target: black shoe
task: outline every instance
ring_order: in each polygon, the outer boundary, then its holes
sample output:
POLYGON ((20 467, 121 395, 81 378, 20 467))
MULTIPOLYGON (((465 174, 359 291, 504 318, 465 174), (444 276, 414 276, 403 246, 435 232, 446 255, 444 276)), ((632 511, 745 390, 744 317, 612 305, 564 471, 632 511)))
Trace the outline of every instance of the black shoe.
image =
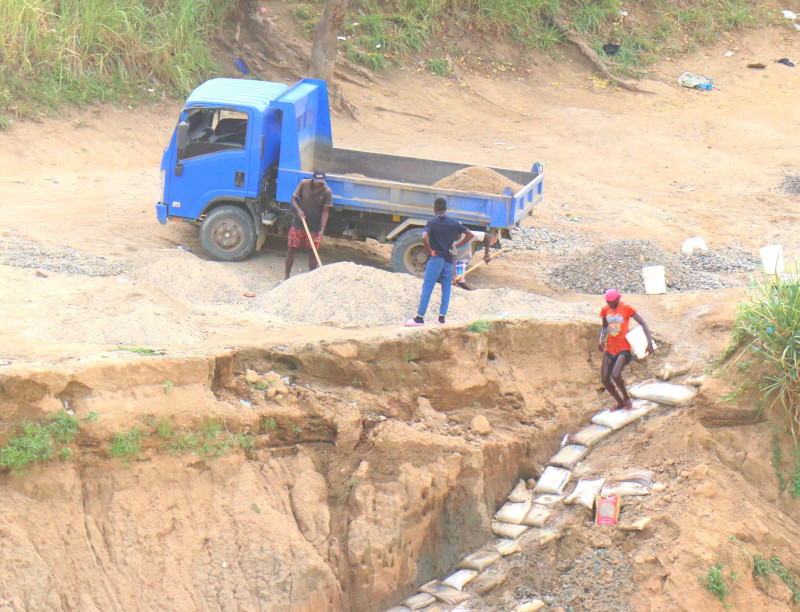
POLYGON ((441 315, 439 315, 438 320, 437 319, 438 324, 444 325, 445 323, 445 316, 441 315))

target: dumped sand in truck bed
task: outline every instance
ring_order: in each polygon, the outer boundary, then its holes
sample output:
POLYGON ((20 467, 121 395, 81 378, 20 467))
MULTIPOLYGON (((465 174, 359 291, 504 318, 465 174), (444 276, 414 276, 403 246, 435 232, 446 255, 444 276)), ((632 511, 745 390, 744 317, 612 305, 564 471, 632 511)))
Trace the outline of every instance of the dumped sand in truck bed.
MULTIPOLYGON (((256 307, 260 310, 292 322, 348 327, 399 325, 416 313, 422 285, 421 279, 407 274, 389 272, 348 262, 342 262, 324 266, 312 272, 295 276, 258 297, 256 307)), ((557 304, 548 298, 536 294, 507 289, 480 289, 470 293, 455 287, 452 292, 448 317, 449 322, 470 322, 480 318, 525 317, 547 320, 564 320, 589 317, 593 314, 584 308, 566 304, 557 304)), ((428 322, 435 322, 441 297, 441 288, 436 286, 426 316, 428 322)))
POLYGON ((501 195, 507 186, 515 193, 522 187, 504 176, 486 167, 475 166, 462 169, 434 183, 433 187, 445 189, 474 192, 489 193, 501 195))

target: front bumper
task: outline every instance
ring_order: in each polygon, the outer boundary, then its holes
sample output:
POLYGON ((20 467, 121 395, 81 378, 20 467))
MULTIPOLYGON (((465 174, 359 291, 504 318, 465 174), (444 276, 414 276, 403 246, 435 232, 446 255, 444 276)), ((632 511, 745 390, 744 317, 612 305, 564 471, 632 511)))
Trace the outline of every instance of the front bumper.
POLYGON ((166 225, 168 218, 167 205, 163 203, 158 203, 155 205, 156 209, 158 222, 163 225, 166 225))

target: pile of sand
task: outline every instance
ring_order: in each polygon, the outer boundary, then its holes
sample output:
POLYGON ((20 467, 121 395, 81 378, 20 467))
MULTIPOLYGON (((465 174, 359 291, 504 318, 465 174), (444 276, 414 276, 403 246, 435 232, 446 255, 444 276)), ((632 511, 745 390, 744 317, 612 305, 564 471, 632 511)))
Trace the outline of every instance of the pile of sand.
MULTIPOLYGON (((290 322, 346 327, 365 327, 403 324, 405 320, 416 314, 420 296, 422 280, 410 275, 389 272, 348 262, 343 262, 324 266, 312 272, 297 275, 259 296, 253 307, 290 322)), ((522 317, 550 320, 581 319, 592 314, 579 307, 557 303, 540 295, 508 289, 486 289, 469 292, 456 288, 452 290, 448 322, 470 322, 478 318, 522 317)), ((426 321, 433 322, 438 314, 441 292, 437 284, 430 302, 426 321)))
POLYGON ((502 195, 505 188, 509 188, 515 193, 522 187, 495 171, 485 167, 475 166, 462 169, 434 183, 432 187, 462 191, 488 193, 502 195))

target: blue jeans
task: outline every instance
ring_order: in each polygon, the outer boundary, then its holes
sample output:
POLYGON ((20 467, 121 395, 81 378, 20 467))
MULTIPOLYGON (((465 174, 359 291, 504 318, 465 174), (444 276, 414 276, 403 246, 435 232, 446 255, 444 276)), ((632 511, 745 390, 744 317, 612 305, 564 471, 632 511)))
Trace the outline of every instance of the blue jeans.
POLYGON ((440 316, 446 316, 448 310, 453 278, 453 264, 438 256, 430 258, 427 264, 424 276, 422 291, 418 312, 418 316, 424 317, 427 310, 432 292, 436 283, 440 281, 442 288, 442 293, 441 304, 439 312, 440 316))

